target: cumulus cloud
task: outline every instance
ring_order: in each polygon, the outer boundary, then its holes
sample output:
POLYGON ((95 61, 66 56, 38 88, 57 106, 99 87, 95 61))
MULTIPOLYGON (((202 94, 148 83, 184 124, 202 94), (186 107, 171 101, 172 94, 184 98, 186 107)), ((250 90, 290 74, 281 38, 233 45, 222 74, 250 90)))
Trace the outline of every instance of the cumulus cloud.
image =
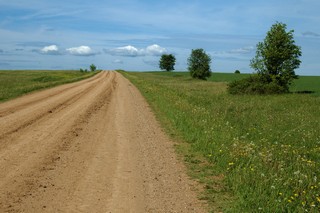
POLYGON ((115 49, 103 50, 107 53, 112 55, 121 56, 131 57, 144 56, 158 56, 163 54, 167 52, 168 51, 164 48, 156 44, 148 46, 144 49, 139 49, 135 47, 130 45, 122 47, 114 48, 115 49))
POLYGON ((58 49, 57 45, 51 45, 43 47, 40 51, 40 53, 45 54, 51 55, 55 55, 60 54, 59 51, 59 47, 58 49))
POLYGON ((161 56, 163 54, 167 52, 168 51, 164 48, 159 46, 160 45, 154 44, 152 45, 147 47, 146 50, 145 49, 147 55, 161 56))
POLYGON ((97 54, 88 46, 80 46, 78 47, 74 47, 66 49, 67 52, 72 55, 79 56, 91 56, 97 54))
POLYGON ((135 57, 141 55, 141 50, 139 50, 133 46, 129 45, 128 46, 120 47, 112 49, 106 50, 105 51, 105 52, 110 54, 113 55, 120 56, 135 57))
POLYGON ((304 36, 308 36, 315 37, 320 37, 320 34, 314 32, 308 31, 301 34, 304 36))

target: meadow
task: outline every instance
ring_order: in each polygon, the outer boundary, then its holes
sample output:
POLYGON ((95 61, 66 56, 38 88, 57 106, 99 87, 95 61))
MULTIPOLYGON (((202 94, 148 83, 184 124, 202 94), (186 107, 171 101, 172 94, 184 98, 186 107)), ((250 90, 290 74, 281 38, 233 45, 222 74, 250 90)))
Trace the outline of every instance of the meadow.
POLYGON ((37 90, 51 87, 67 83, 78 81, 83 79, 88 78, 98 73, 99 72, 90 72, 68 71, 30 71, 32 70, 23 71, 0 71, 0 102, 6 101, 30 92, 37 90))
POLYGON ((227 82, 246 77, 248 75, 214 73, 208 81, 190 79, 188 73, 176 72, 120 72, 139 88, 150 104, 167 133, 177 142, 177 150, 184 159, 189 168, 190 175, 199 181, 205 187, 200 198, 207 200, 212 212, 320 212, 320 81, 320 77, 301 77, 292 84, 290 94, 261 96, 255 95, 231 95, 226 92, 227 82))

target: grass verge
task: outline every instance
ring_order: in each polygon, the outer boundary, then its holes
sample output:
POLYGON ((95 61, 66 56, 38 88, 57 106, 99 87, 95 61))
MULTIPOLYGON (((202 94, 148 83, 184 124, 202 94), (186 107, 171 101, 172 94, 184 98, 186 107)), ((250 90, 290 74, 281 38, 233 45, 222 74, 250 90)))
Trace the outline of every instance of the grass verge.
POLYGON ((37 90, 48 88, 67 83, 69 83, 85 79, 91 77, 99 72, 90 72, 84 73, 86 72, 72 71, 0 71, 0 102, 6 101, 22 95, 37 90))
POLYGON ((122 74, 135 84, 146 98, 156 113, 157 118, 161 121, 166 130, 174 139, 187 142, 178 144, 177 149, 184 157, 189 166, 191 175, 203 184, 205 191, 201 197, 207 200, 213 212, 318 212, 320 208, 320 106, 320 78, 310 80, 319 82, 310 89, 308 85, 308 78, 301 77, 302 81, 295 81, 295 91, 313 90, 314 94, 291 94, 268 96, 234 96, 226 93, 226 82, 231 81, 231 78, 241 78, 242 75, 229 74, 230 78, 223 74, 214 74, 209 81, 202 81, 190 79, 186 73, 146 73, 122 72, 122 74), (223 80, 215 80, 216 77, 223 80))

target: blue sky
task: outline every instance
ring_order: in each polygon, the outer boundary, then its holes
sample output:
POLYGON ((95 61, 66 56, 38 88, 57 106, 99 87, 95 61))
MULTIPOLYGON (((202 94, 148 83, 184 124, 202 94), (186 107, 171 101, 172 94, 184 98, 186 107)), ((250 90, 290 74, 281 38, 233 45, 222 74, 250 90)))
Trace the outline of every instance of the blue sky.
POLYGON ((245 0, 226 0, 222 1, 212 0, 177 0, 173 1, 165 0, 160 1, 150 0, 119 0, 115 1, 103 0, 10 0, 0 0, 0 69, 71 69, 88 68, 91 63, 102 69, 120 69, 141 71, 158 70, 158 62, 162 53, 173 53, 177 59, 176 70, 187 70, 187 61, 192 49, 203 48, 212 58, 211 69, 215 72, 233 72, 237 69, 243 72, 251 73, 254 71, 249 67, 250 60, 254 57, 256 44, 264 39, 266 33, 276 21, 286 23, 289 30, 294 29, 295 41, 302 49, 302 63, 296 73, 300 75, 320 75, 320 17, 319 13, 320 5, 320 0, 257 0, 253 1, 245 0))

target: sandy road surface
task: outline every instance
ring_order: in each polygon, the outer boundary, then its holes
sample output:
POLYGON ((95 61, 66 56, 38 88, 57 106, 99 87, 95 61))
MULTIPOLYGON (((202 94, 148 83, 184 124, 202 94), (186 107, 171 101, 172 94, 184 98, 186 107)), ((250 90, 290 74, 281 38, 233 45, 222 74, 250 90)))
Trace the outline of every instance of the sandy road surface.
POLYGON ((135 87, 121 75, 115 72, 102 72, 92 78, 82 81, 31 94, 5 103, 0 104, 0 212, 132 212, 136 213, 151 212, 204 212, 193 190, 193 182, 186 177, 184 168, 176 158, 170 141, 161 130, 145 101, 135 87))

